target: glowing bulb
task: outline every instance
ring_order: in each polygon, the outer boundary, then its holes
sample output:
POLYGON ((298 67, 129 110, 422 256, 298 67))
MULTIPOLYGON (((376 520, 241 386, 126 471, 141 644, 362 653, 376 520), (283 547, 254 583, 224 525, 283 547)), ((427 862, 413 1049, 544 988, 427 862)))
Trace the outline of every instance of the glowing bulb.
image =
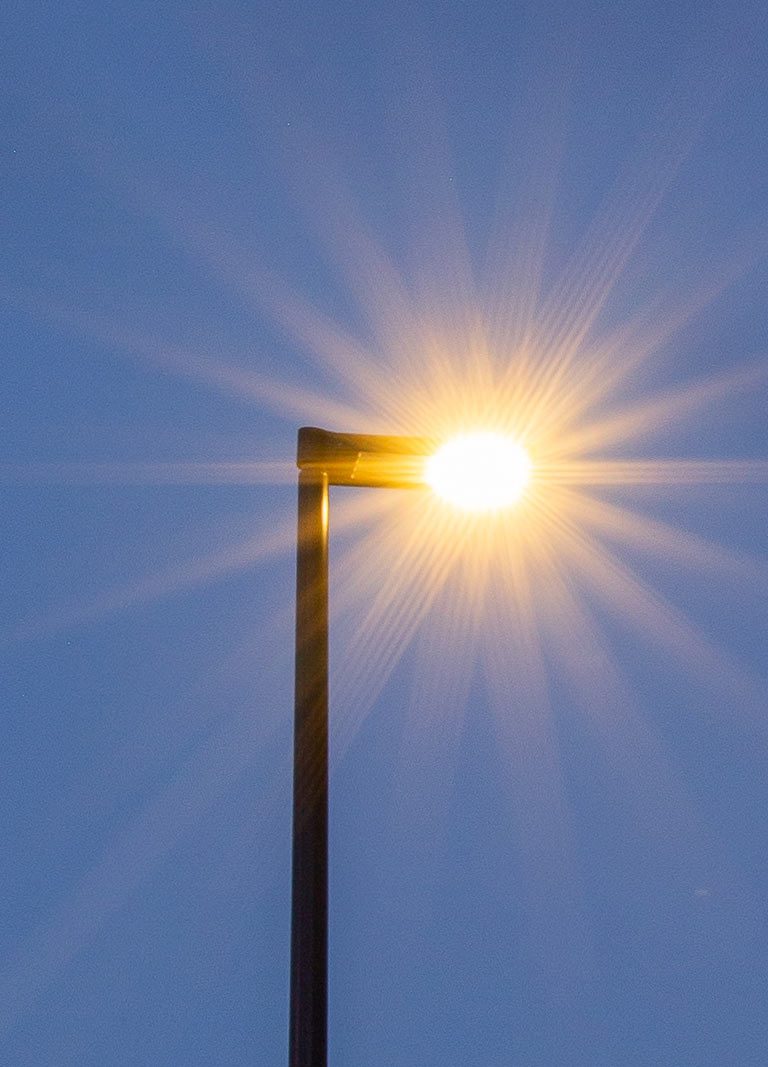
POLYGON ((531 463, 526 450, 514 439, 495 432, 474 432, 450 439, 426 461, 425 479, 438 496, 462 509, 476 512, 497 510, 511 506, 520 499, 530 479, 531 463))

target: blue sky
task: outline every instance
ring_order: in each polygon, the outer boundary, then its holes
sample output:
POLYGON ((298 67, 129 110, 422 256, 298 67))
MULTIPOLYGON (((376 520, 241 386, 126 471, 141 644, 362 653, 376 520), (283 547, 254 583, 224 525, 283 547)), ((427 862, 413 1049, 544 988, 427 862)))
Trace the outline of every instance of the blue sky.
POLYGON ((585 372, 618 383, 567 430, 596 426, 598 461, 644 461, 652 474, 567 497, 576 535, 520 569, 508 528, 475 604, 471 553, 442 590, 403 546, 422 513, 412 497, 336 491, 333 549, 330 1045, 334 1067, 656 1067, 747 1067, 768 1061, 768 877, 766 729, 766 328, 768 19, 762 4, 328 3, 319 4, 23 3, 5 11, 3 39, 0 522, 5 566, 0 617, 3 717, 0 1061, 20 1067, 284 1064, 287 1050, 295 429, 308 421, 340 430, 423 433, 415 418, 444 388, 425 371, 430 338, 460 397, 472 397, 478 331, 494 372, 520 365, 524 331, 536 336, 530 366, 563 367, 562 405, 576 404, 585 372), (639 410, 605 450, 606 419, 639 410))

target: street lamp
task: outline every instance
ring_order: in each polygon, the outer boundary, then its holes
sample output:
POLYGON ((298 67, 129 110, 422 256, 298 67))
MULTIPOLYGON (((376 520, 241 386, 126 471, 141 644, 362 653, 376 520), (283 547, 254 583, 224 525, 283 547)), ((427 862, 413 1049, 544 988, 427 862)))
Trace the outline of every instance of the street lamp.
POLYGON ((425 438, 335 433, 307 426, 298 433, 297 465, 299 469, 297 563, 292 887, 289 1067, 327 1067, 328 791, 328 543, 329 487, 431 488, 443 499, 472 511, 497 510, 519 499, 530 476, 530 460, 521 445, 504 435, 486 432, 462 434, 435 450, 435 442, 425 438))

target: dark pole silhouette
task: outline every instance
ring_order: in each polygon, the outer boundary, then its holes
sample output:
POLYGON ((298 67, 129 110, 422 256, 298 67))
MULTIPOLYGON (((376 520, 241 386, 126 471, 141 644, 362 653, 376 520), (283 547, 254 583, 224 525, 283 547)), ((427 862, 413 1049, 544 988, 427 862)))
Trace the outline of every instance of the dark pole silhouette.
POLYGON ((290 1067, 325 1067, 327 1056, 327 899, 328 759, 328 474, 322 471, 302 470, 299 475, 297 562, 294 760, 290 1051, 290 1067))

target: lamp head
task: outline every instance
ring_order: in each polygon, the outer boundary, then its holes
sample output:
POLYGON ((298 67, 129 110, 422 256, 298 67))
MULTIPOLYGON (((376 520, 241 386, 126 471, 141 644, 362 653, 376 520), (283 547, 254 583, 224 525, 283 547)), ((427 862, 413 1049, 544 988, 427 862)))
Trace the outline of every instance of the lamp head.
POLYGON ((312 427, 303 427, 299 433, 297 463, 301 470, 323 472, 330 485, 393 488, 416 488, 429 486, 442 500, 471 513, 494 512, 510 507, 520 500, 530 480, 532 463, 525 448, 512 437, 498 432, 482 431, 466 433, 450 438, 436 450, 433 440, 424 438, 336 433, 312 427))
POLYGON ((451 438, 426 460, 424 475, 425 480, 437 495, 460 509, 476 513, 496 511, 512 506, 520 500, 530 480, 531 461, 524 447, 511 437, 500 433, 480 431, 464 434, 451 438))

